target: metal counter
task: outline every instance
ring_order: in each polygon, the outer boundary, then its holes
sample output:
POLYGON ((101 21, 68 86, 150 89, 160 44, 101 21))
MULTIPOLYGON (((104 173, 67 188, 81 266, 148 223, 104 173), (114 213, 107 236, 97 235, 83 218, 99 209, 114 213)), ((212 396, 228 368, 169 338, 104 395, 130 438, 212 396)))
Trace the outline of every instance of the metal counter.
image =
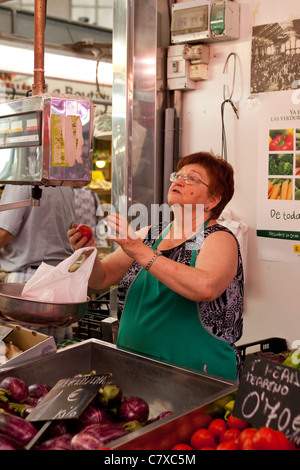
MULTIPOLYGON (((170 410, 173 414, 121 438, 114 442, 113 447, 124 446, 119 448, 130 448, 130 441, 136 438, 142 438, 143 446, 147 446, 147 435, 163 425, 164 423, 168 424, 186 414, 190 415, 190 424, 196 425, 203 414, 198 412, 199 407, 234 392, 237 384, 228 380, 208 375, 185 370, 177 367, 128 352, 117 349, 115 345, 94 339, 90 339, 59 350, 55 354, 9 369, 3 369, 0 373, 0 378, 13 375, 23 379, 28 383, 43 382, 52 387, 59 379, 71 377, 76 374, 85 374, 95 370, 97 374, 112 373, 112 379, 121 386, 124 396, 134 395, 142 397, 148 402, 150 409, 150 418, 154 418, 163 411, 170 410)), ((168 448, 162 443, 160 448, 168 448)))

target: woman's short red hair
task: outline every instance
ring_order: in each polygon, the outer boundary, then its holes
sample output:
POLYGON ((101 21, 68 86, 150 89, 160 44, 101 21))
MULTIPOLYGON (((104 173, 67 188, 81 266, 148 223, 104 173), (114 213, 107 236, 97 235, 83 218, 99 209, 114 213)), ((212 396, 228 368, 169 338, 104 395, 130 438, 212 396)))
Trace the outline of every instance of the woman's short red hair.
POLYGON ((197 152, 199 153, 194 153, 181 158, 180 159, 177 165, 177 172, 186 165, 189 164, 198 164, 202 166, 206 169, 210 180, 209 187, 211 194, 222 197, 217 206, 212 209, 212 217, 216 219, 219 217, 225 207, 231 199, 234 193, 234 172, 232 166, 224 159, 209 152, 197 152))

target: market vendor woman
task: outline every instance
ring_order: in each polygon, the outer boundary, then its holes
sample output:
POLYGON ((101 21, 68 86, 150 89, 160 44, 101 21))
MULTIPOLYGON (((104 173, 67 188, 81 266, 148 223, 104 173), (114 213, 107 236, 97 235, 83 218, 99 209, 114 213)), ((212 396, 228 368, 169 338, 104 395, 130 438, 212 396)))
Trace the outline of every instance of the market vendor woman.
MULTIPOLYGON (((126 220, 118 214, 109 215, 109 225, 117 235, 109 237, 120 246, 101 261, 97 257, 89 284, 92 288, 99 289, 118 284, 118 312, 120 319, 117 347, 186 368, 234 380, 238 378, 240 363, 234 344, 242 335, 243 296, 244 292, 242 260, 238 243, 231 231, 216 221, 234 193, 233 169, 228 162, 209 153, 199 152, 180 159, 176 172, 172 173, 170 179, 172 183, 168 193, 168 204, 173 208, 174 220, 165 224, 145 228, 135 233, 126 220), (198 210, 200 204, 204 209, 200 218, 198 210), (182 216, 187 207, 186 217, 182 216)), ((94 244, 81 236, 75 226, 68 233, 72 246, 76 249, 94 244)))

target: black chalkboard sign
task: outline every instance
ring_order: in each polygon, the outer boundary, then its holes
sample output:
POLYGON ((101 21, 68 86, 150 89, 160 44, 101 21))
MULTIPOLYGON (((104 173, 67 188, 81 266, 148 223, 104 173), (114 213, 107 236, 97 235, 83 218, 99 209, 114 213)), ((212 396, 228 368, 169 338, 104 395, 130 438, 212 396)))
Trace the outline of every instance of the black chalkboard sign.
POLYGON ((104 374, 102 375, 91 375, 68 378, 59 380, 56 384, 50 391, 30 413, 26 419, 29 421, 42 421, 78 418, 81 413, 96 395, 98 391, 106 382, 111 376, 111 374, 104 374))
POLYGON ((254 426, 261 427, 265 426, 283 432, 287 438, 296 444, 300 444, 300 370, 293 368, 253 355, 245 357, 246 358, 234 405, 233 415, 246 421, 254 426))

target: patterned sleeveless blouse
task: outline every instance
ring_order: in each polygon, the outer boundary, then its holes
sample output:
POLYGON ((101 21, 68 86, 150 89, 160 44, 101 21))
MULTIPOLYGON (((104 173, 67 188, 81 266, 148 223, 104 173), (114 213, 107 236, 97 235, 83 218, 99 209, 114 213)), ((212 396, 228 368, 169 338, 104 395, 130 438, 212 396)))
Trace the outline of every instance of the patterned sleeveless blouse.
MULTIPOLYGON (((243 325, 243 310, 244 284, 243 265, 238 241, 236 240, 238 247, 238 266, 236 275, 227 289, 223 292, 221 296, 210 302, 201 302, 197 303, 197 308, 199 320, 204 328, 212 335, 227 342, 234 347, 234 343, 239 340, 242 335, 243 325)), ((190 265, 192 253, 197 235, 193 235, 190 239, 171 249, 162 251, 163 256, 186 265, 190 265)), ((125 303, 127 293, 133 281, 141 269, 141 267, 136 261, 132 265, 119 283, 117 297, 118 301, 117 310, 119 320, 121 316, 125 303)), ((205 229, 198 238, 196 249, 198 254, 205 238, 217 231, 224 231, 228 232, 236 239, 233 233, 227 228, 220 224, 216 224, 205 229)), ((147 246, 152 247, 158 237, 167 224, 159 224, 150 228, 144 242, 147 246)), ((235 348, 237 358, 238 372, 241 368, 239 356, 235 348)))

